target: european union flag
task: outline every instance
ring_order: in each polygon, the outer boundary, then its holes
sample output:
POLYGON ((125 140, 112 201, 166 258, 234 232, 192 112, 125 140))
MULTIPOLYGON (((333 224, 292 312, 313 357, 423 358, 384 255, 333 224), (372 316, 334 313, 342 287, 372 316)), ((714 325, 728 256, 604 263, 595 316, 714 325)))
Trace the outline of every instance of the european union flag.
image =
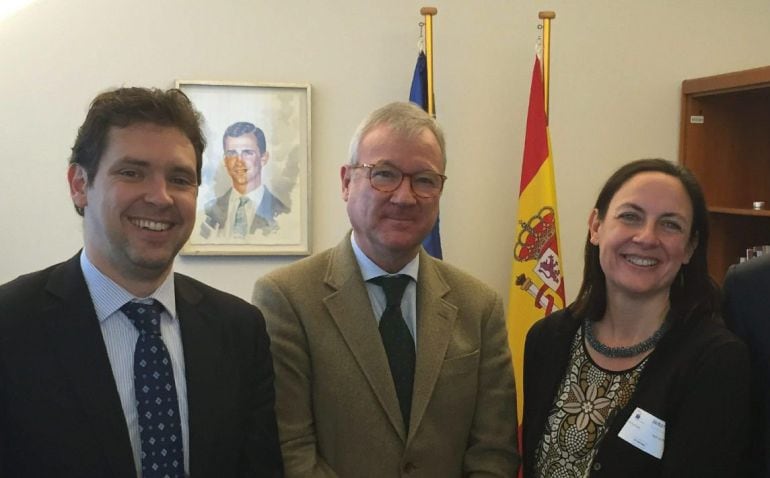
POLYGON ((428 107, 427 86, 427 59, 424 52, 420 52, 418 56, 413 76, 410 92, 409 101, 420 106, 427 111, 428 107))
MULTIPOLYGON (((417 59, 410 91, 409 101, 420 106, 427 111, 428 107, 427 68, 427 59, 424 52, 420 52, 417 59)), ((439 229, 440 220, 438 217, 430 234, 423 240, 423 246, 430 255, 439 259, 443 259, 439 229)))

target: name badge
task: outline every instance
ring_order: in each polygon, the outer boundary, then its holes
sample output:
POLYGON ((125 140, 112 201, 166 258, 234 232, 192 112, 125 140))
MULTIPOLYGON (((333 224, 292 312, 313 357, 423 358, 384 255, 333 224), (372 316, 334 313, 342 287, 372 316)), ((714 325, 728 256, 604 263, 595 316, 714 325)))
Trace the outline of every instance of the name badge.
POLYGON ((619 432, 618 436, 627 442, 641 450, 659 459, 662 457, 664 449, 665 433, 665 421, 658 418, 642 409, 637 407, 623 427, 619 432))

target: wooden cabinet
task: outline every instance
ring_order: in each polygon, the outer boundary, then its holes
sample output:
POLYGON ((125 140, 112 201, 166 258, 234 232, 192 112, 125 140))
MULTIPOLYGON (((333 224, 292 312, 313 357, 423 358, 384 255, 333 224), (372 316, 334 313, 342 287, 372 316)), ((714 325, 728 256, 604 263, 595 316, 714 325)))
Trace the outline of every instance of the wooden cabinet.
POLYGON ((703 188, 710 214, 711 235, 708 255, 710 272, 714 279, 721 284, 728 267, 746 254, 746 249, 758 245, 770 244, 770 66, 754 69, 683 81, 680 140, 680 162, 692 170, 703 188), (752 209, 754 201, 765 201, 765 208, 761 210, 752 209))

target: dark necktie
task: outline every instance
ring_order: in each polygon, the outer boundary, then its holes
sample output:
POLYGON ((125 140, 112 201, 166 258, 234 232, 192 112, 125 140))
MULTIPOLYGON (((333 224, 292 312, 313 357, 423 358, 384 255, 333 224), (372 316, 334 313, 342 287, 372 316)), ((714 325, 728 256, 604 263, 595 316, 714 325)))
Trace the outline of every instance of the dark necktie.
POLYGON ((403 294, 410 280, 405 274, 395 276, 381 276, 369 280, 382 287, 386 297, 386 307, 382 314, 379 324, 379 329, 388 360, 396 391, 405 427, 408 432, 412 397, 416 355, 414 340, 405 322, 401 309, 401 302, 403 294))
POLYGON ((142 478, 184 477, 183 447, 177 395, 170 356, 160 334, 160 323, 163 306, 154 300, 149 304, 134 302, 127 303, 120 309, 131 321, 140 333, 134 353, 134 384, 141 443, 142 478))

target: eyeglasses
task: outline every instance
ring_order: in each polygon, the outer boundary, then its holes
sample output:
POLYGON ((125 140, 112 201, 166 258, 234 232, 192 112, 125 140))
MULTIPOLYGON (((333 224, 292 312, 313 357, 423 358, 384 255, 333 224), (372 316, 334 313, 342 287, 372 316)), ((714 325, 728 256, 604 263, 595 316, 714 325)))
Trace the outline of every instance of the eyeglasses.
POLYGON ((416 196, 423 198, 434 198, 440 195, 443 189, 447 176, 428 170, 412 174, 408 174, 389 164, 385 163, 372 164, 361 163, 350 166, 352 170, 363 168, 367 170, 370 183, 373 188, 381 192, 392 192, 398 189, 403 181, 404 177, 409 177, 411 189, 416 196))

